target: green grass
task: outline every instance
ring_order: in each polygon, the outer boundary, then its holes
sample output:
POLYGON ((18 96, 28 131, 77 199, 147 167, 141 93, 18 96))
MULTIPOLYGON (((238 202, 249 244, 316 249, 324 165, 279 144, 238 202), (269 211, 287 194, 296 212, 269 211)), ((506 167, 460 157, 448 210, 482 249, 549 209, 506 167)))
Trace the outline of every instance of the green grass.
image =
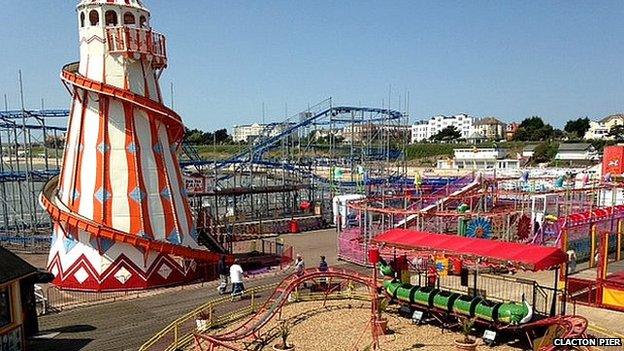
MULTIPOLYGON (((452 157, 454 149, 461 148, 473 148, 475 145, 467 143, 448 144, 444 143, 417 143, 406 146, 406 160, 421 160, 425 159, 445 156, 452 157)), ((197 145, 196 148, 201 156, 207 159, 223 159, 232 156, 249 148, 245 145, 217 145, 214 147, 211 145, 197 145)), ((489 142, 485 142, 476 145, 479 148, 497 147, 517 152, 521 152, 526 143, 522 142, 505 142, 501 143, 489 142)), ((313 146, 316 150, 316 155, 320 157, 329 156, 329 145, 319 144, 313 146)), ((334 155, 348 154, 349 145, 341 145, 338 149, 334 150, 334 155)), ((273 149, 268 155, 274 157, 281 157, 282 153, 273 149)))

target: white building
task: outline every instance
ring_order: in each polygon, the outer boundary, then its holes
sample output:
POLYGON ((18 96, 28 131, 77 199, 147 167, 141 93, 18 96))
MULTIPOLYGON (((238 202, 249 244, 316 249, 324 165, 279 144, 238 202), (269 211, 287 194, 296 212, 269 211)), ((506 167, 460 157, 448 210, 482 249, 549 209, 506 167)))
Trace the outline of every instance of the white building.
POLYGON ((429 126, 428 121, 417 121, 412 127, 411 139, 411 143, 414 143, 428 140, 431 135, 430 136, 429 130, 429 126))
POLYGON ((588 143, 573 143, 567 144, 563 143, 559 145, 558 152, 555 157, 556 160, 567 161, 596 161, 600 159, 600 155, 592 145, 588 143))
POLYGON ((535 148, 536 148, 537 144, 529 144, 524 147, 522 151, 522 157, 529 158, 533 157, 535 148))
POLYGON ((585 134, 584 139, 590 140, 595 139, 611 139, 613 138, 606 135, 609 133, 609 127, 603 123, 599 121, 590 121, 590 126, 585 134))
POLYGON ((604 139, 611 140, 614 138, 607 135, 611 129, 615 126, 620 125, 624 125, 624 114, 616 114, 605 117, 599 121, 590 121, 590 127, 583 138, 588 140, 595 139, 604 139))
POLYGON ((256 138, 261 135, 266 136, 275 136, 283 131, 291 125, 287 124, 261 124, 256 123, 249 125, 235 125, 233 128, 233 142, 247 142, 256 138))
POLYGON ((474 125, 475 121, 475 118, 466 114, 457 114, 459 115, 449 116, 439 115, 431 118, 427 121, 422 121, 417 123, 412 126, 412 142, 417 142, 427 140, 445 128, 453 125, 461 134, 461 138, 468 139, 475 131, 474 125))
POLYGON ((500 169, 519 169, 519 160, 505 158, 506 154, 505 150, 494 148, 468 148, 464 149, 454 149, 454 159, 450 162, 446 160, 438 160, 437 164, 437 168, 442 169, 471 169, 475 170, 500 169))

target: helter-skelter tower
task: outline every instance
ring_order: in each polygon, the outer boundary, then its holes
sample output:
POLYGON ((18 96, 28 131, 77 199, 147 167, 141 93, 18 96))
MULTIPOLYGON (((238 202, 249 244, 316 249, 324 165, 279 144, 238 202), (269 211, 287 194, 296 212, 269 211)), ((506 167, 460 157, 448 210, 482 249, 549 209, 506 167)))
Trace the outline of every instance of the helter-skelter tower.
POLYGON ((180 117, 163 104, 158 78, 167 64, 165 37, 151 30, 149 10, 138 0, 82 0, 77 7, 80 43, 80 62, 66 65, 60 76, 73 97, 61 174, 46 185, 40 200, 52 217, 54 224, 48 267, 55 276, 54 283, 61 288, 87 290, 130 290, 183 283, 205 274, 204 265, 218 260, 216 254, 199 249, 191 212, 184 191, 184 185, 175 152, 183 136, 184 128, 180 117))

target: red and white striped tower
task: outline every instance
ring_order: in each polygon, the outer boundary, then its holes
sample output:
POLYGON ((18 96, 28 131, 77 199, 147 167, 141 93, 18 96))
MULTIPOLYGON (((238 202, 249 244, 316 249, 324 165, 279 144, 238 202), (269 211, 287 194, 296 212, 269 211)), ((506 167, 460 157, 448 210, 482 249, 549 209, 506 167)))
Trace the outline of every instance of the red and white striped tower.
POLYGON ((153 31, 150 26, 150 14, 140 0, 82 0, 77 7, 80 42, 80 62, 63 67, 61 77, 73 97, 61 175, 47 184, 41 196, 42 204, 52 216, 54 225, 48 268, 56 276, 54 283, 61 288, 104 291, 140 289, 181 283, 198 278, 198 262, 214 262, 216 255, 199 249, 190 209, 186 197, 176 154, 184 129, 180 116, 163 105, 158 79, 167 62, 164 36, 153 31))

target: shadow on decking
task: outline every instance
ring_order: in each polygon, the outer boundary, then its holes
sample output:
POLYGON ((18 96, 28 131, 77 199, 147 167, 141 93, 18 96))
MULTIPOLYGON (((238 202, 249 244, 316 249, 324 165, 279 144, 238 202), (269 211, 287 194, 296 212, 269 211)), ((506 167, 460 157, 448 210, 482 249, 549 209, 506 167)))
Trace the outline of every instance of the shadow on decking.
POLYGON ((72 338, 71 334, 88 332, 98 329, 92 325, 78 324, 52 329, 42 330, 38 336, 28 340, 29 351, 55 351, 59 350, 68 351, 80 351, 94 339, 84 338, 72 338))
POLYGON ((73 339, 55 338, 53 339, 32 339, 28 341, 28 350, 33 351, 57 351, 61 350, 66 351, 80 351, 91 342, 94 340, 92 339, 73 339))

